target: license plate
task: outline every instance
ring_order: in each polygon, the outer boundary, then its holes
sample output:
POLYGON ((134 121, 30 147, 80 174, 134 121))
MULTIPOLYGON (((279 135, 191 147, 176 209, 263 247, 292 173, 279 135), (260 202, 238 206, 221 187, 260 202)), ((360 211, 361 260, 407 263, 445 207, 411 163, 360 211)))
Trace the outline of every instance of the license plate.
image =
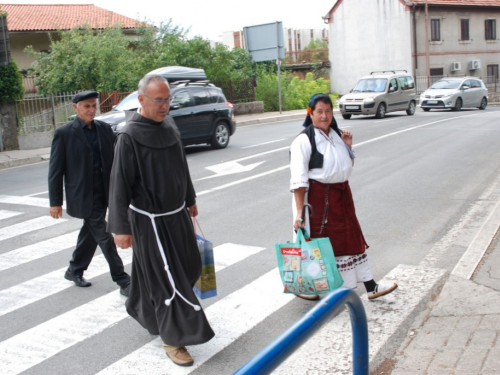
POLYGON ((430 104, 436 104, 439 102, 436 100, 428 100, 427 103, 430 104))
POLYGON ((352 105, 349 105, 345 106, 345 109, 348 110, 358 110, 361 108, 358 106, 352 105))

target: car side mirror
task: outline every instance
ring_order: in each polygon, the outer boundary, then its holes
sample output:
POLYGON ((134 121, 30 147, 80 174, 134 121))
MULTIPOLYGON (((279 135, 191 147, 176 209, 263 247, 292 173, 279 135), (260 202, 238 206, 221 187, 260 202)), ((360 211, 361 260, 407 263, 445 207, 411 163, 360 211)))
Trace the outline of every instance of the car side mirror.
POLYGON ((389 92, 393 92, 396 91, 396 88, 392 86, 389 88, 389 92))
POLYGON ((171 104, 170 106, 170 110, 175 110, 180 108, 180 104, 176 103, 177 104, 171 104))
POLYGON ((462 89, 464 90, 468 90, 469 88, 469 86, 463 86, 462 89))

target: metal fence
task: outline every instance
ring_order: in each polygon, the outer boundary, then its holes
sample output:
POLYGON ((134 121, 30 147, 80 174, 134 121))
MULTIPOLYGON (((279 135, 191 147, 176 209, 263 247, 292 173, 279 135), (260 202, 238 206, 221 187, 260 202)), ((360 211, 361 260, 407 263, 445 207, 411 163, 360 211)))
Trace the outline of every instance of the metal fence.
POLYGON ((75 93, 64 93, 62 94, 53 94, 45 96, 31 96, 20 100, 16 100, 16 109, 18 129, 19 135, 38 132, 43 132, 53 130, 67 122, 69 117, 75 113, 72 106, 72 98, 75 93))
POLYGON ((215 85, 221 88, 228 101, 232 103, 237 103, 250 102, 255 101, 255 94, 256 78, 247 79, 228 81, 210 81, 215 85))

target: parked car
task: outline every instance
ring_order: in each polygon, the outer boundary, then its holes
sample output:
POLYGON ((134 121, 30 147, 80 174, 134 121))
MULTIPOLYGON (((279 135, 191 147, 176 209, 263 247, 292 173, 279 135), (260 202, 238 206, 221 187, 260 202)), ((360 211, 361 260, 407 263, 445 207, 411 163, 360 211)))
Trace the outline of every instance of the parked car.
POLYGON ((387 113, 398 111, 405 111, 409 115, 414 115, 417 101, 415 85, 413 77, 405 70, 391 70, 389 71, 373 71, 370 75, 362 77, 356 84, 350 93, 341 97, 339 103, 339 109, 344 119, 350 119, 352 115, 374 115, 379 119, 384 118, 387 113))
MULTIPOLYGON (((215 149, 225 148, 236 129, 236 124, 234 117, 233 105, 227 101, 221 89, 206 81, 179 81, 170 84, 171 92, 171 99, 169 115, 173 118, 180 132, 184 145, 203 144, 209 144, 215 149)), ((137 110, 140 106, 138 98, 139 92, 135 91, 126 97, 111 111, 95 118, 111 125, 114 132, 118 133, 125 125, 125 110, 137 110)))
POLYGON ((481 79, 473 77, 447 77, 441 79, 433 84, 425 91, 420 95, 420 106, 425 111, 432 109, 444 109, 448 108, 458 112, 462 108, 469 108, 476 107, 484 111, 488 103, 488 91, 481 79))

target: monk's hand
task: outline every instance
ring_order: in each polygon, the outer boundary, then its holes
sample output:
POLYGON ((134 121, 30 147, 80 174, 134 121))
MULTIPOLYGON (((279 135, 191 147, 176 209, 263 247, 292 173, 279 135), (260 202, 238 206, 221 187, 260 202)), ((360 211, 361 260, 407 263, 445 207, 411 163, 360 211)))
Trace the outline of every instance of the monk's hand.
POLYGON ((353 140, 352 132, 348 130, 343 130, 342 135, 342 139, 347 146, 349 146, 349 148, 352 148, 352 144, 353 140))
POLYGON ((62 206, 51 206, 50 209, 50 214, 52 218, 57 219, 62 217, 62 206))
POLYGON ((114 241, 116 245, 122 249, 126 249, 131 247, 132 245, 133 239, 132 235, 116 234, 114 237, 114 241))
POLYGON ((188 211, 191 217, 196 217, 198 215, 198 211, 197 206, 195 203, 194 205, 187 208, 188 211))

